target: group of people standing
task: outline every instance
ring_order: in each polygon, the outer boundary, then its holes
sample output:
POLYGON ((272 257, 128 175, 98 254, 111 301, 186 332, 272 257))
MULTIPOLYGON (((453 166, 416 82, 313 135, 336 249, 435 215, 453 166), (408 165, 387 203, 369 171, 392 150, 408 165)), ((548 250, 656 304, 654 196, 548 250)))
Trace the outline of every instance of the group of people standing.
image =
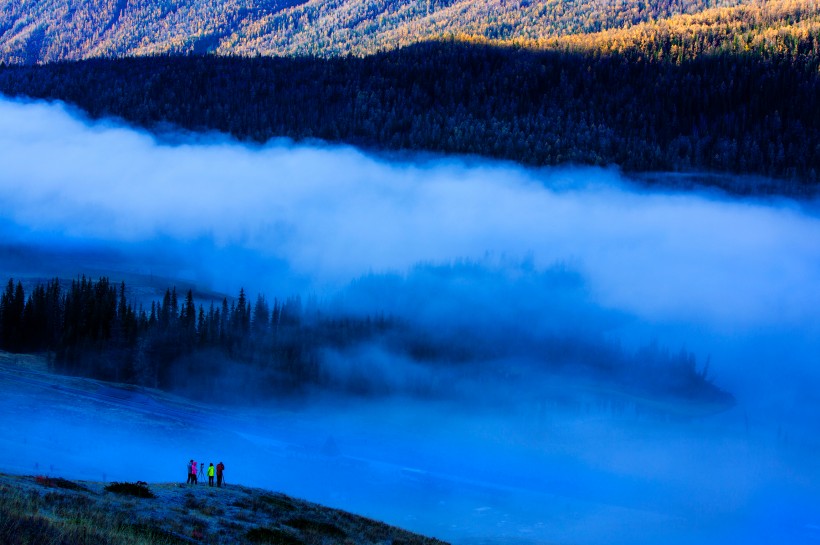
POLYGON ((216 476, 216 486, 221 487, 223 483, 224 464, 220 461, 215 467, 212 461, 206 469, 204 462, 198 463, 192 459, 187 463, 188 475, 187 484, 198 484, 198 477, 203 477, 207 473, 209 486, 214 486, 214 476, 216 476))

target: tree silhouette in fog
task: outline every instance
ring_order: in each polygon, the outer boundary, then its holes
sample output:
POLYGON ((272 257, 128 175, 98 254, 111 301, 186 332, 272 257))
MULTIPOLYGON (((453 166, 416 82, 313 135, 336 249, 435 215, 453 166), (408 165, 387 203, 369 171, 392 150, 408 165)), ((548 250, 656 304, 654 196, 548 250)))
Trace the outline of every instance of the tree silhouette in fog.
MULTIPOLYGON (((400 316, 356 315, 325 311, 312 302, 306 310, 298 296, 274 300, 271 306, 261 294, 252 306, 242 288, 235 300, 222 299, 220 307, 211 299, 207 311, 190 288, 180 306, 175 288, 166 289, 161 301, 151 301, 149 313, 129 299, 126 283, 112 284, 105 276, 96 281, 83 277, 73 280, 64 290, 58 278, 35 286, 27 297, 21 282, 10 279, 0 301, 0 348, 8 351, 48 353, 53 371, 105 380, 149 386, 212 399, 240 388, 244 399, 299 395, 311 388, 367 395, 389 394, 396 384, 368 370, 367 364, 360 362, 363 347, 385 354, 398 366, 409 360, 432 371, 447 370, 442 376, 511 380, 520 372, 509 363, 525 359, 532 361, 533 381, 542 375, 559 377, 588 376, 639 395, 667 395, 685 399, 699 399, 720 407, 732 403, 732 397, 709 382, 706 368, 698 370, 694 355, 684 350, 676 355, 653 344, 633 355, 625 353, 615 344, 582 332, 534 337, 512 330, 509 323, 494 333, 443 322, 427 328, 400 316), (347 355, 352 365, 342 381, 328 354, 347 355)), ((416 395, 448 395, 448 386, 422 382, 404 385, 416 395)))

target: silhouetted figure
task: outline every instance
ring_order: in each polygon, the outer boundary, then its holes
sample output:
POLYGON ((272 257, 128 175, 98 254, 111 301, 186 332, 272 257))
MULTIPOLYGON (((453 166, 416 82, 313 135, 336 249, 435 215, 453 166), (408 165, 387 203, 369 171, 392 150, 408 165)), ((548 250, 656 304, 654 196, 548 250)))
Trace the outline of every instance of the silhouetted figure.
POLYGON ((223 478, 224 464, 220 461, 216 467, 217 484, 217 488, 222 486, 223 478))
POLYGON ((193 481, 192 470, 193 472, 193 460, 190 460, 187 464, 187 479, 186 484, 191 484, 193 481))
POLYGON ((207 471, 208 477, 208 482, 210 487, 213 487, 214 483, 214 471, 215 469, 213 463, 210 463, 210 464, 207 471))

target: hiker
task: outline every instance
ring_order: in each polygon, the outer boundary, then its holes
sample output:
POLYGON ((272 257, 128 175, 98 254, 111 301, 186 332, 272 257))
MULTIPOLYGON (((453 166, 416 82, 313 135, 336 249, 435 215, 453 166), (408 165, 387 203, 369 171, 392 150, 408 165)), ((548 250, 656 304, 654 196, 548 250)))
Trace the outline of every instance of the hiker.
POLYGON ((196 461, 192 461, 192 470, 191 475, 192 481, 191 481, 194 485, 198 484, 197 475, 197 463, 196 461))
POLYGON ((207 471, 208 477, 208 482, 210 487, 213 487, 214 483, 214 471, 215 469, 213 463, 211 462, 209 466, 207 471))
POLYGON ((217 483, 217 487, 221 487, 222 486, 223 478, 224 464, 220 461, 216 467, 217 483))
POLYGON ((186 484, 191 484, 192 482, 192 474, 193 460, 190 460, 187 464, 187 479, 186 484))
POLYGON ((200 462, 199 466, 199 470, 198 477, 203 479, 203 483, 204 481, 205 471, 205 467, 204 462, 200 462))

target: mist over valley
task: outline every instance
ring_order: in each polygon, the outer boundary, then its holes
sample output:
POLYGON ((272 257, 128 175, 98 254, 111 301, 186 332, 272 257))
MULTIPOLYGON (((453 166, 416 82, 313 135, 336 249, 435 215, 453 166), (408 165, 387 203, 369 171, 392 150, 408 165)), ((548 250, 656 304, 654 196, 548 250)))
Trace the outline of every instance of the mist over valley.
POLYGON ((63 297, 83 281, 100 287, 103 277, 138 315, 174 289, 182 317, 189 289, 197 311, 228 304, 234 317, 241 289, 252 316, 260 301, 269 306, 258 337, 246 336, 230 349, 216 339, 207 348, 173 353, 165 377, 125 372, 158 351, 165 331, 151 325, 115 359, 112 344, 95 344, 93 355, 120 379, 105 383, 78 363, 72 376, 49 373, 63 365, 58 347, 33 355, 1 353, 3 466, 19 473, 47 473, 80 479, 181 481, 181 467, 192 455, 224 458, 229 482, 265 487, 359 513, 455 543, 811 543, 820 538, 818 404, 820 337, 820 219, 816 201, 665 189, 633 183, 615 168, 534 168, 473 157, 406 155, 393 160, 348 146, 275 140, 262 145, 246 145, 218 134, 170 134, 161 138, 107 119, 92 121, 61 103, 0 100, 0 272, 29 295, 57 277, 63 297), (274 327, 290 316, 288 333, 274 327))
POLYGON ((452 543, 456 545, 817 543, 820 539, 820 365, 820 206, 820 8, 813 0, 549 1, 442 0, 166 1, 0 0, 0 388, 0 542, 136 543, 452 543), (182 485, 182 466, 190 459, 224 464, 226 488, 182 485), (116 497, 109 489, 138 491, 151 487, 159 498, 116 497))

